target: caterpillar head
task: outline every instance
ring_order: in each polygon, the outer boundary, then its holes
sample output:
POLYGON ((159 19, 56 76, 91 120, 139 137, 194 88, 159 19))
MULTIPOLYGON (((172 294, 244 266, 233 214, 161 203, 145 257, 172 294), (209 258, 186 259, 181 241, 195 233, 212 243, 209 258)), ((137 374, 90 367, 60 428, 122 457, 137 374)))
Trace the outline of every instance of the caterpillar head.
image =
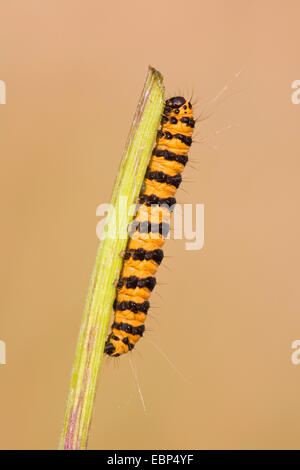
POLYGON ((165 106, 164 111, 164 115, 169 116, 173 116, 178 118, 186 116, 187 117, 192 117, 193 113, 192 104, 183 97, 179 96, 177 96, 167 100, 165 106))

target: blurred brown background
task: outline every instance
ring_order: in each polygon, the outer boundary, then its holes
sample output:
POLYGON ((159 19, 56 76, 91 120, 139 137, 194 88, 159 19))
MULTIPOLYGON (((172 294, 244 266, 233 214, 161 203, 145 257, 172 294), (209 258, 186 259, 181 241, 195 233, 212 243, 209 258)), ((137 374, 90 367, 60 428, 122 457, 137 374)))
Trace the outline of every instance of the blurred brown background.
POLYGON ((109 200, 124 144, 149 64, 161 70, 169 94, 194 92, 199 112, 228 83, 226 93, 210 104, 211 118, 197 126, 198 141, 208 136, 208 144, 194 144, 191 153, 194 168, 186 169, 186 182, 178 194, 178 202, 205 203, 205 247, 200 251, 185 251, 183 241, 168 241, 166 251, 169 258, 158 274, 160 285, 153 294, 153 309, 148 322, 148 338, 160 347, 186 378, 182 380, 148 340, 139 343, 133 356, 147 408, 145 416, 127 358, 104 361, 90 436, 90 448, 132 449, 137 448, 259 448, 300 448, 300 367, 291 363, 291 341, 300 338, 299 247, 300 105, 291 104, 291 82, 300 78, 299 47, 299 1, 155 1, 102 2, 94 0, 0 1, 0 79, 7 83, 7 105, 0 105, 1 151, 1 306, 0 339, 7 343, 7 365, 0 365, 0 448, 5 449, 56 448, 63 419, 73 358, 84 302, 98 244, 96 236, 96 206, 109 200), (231 124, 233 129, 218 133, 231 124))

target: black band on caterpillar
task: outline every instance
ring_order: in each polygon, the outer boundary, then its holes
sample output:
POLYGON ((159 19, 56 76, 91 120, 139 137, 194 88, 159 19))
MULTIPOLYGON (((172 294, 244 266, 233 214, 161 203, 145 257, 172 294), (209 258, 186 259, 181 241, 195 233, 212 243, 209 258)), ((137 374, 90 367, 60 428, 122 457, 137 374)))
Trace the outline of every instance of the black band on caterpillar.
POLYGON ((141 312, 147 314, 150 306, 150 303, 147 301, 141 302, 143 303, 139 303, 132 301, 123 301, 119 302, 119 303, 115 301, 113 307, 115 311, 123 311, 128 310, 136 314, 136 313, 141 312))
POLYGON ((130 225, 129 228, 128 233, 129 231, 129 236, 132 237, 136 232, 145 233, 153 233, 153 234, 157 233, 161 234, 166 239, 170 230, 170 226, 168 223, 162 222, 158 224, 153 223, 146 221, 142 222, 134 220, 130 225))
MULTIPOLYGON (((195 126, 195 121, 193 118, 185 117, 185 116, 180 119, 180 122, 185 123, 187 127, 194 128, 195 126)), ((173 116, 169 118, 167 116, 163 116, 162 119, 162 123, 166 123, 169 122, 173 125, 175 125, 178 123, 178 119, 177 118, 173 116)))
POLYGON ((112 335, 109 335, 106 342, 104 350, 104 353, 109 355, 113 355, 113 354, 115 350, 115 346, 110 341, 112 338, 113 340, 112 335))
POLYGON ((160 264, 163 259, 164 255, 163 250, 159 249, 151 250, 146 250, 142 248, 137 249, 129 251, 129 250, 126 251, 123 257, 125 261, 131 257, 132 257, 133 260, 141 260, 139 261, 148 260, 152 260, 156 262, 158 264, 160 264))
POLYGON ((156 284, 156 280, 155 277, 149 276, 145 278, 139 278, 136 276, 131 276, 129 277, 124 277, 120 278, 117 285, 117 289, 120 289, 125 285, 127 289, 143 288, 147 288, 151 291, 153 290, 156 284))
POLYGON ((129 337, 126 337, 122 339, 122 342, 128 346, 128 349, 129 351, 133 349, 134 348, 134 344, 130 343, 129 339, 127 338, 129 337))
POLYGON ((173 176, 171 176, 161 171, 147 171, 146 175, 145 177, 150 180, 154 180, 160 183, 164 183, 169 184, 177 188, 178 188, 182 181, 182 179, 181 174, 177 174, 173 176))
POLYGON ((143 336, 143 334, 145 330, 145 325, 143 324, 139 326, 135 327, 127 323, 118 323, 114 322, 112 326, 112 329, 115 329, 124 331, 129 334, 143 336))
POLYGON ((139 203, 143 203, 148 206, 155 205, 164 206, 171 211, 173 211, 176 204, 176 199, 172 197, 164 198, 160 198, 157 196, 153 194, 149 195, 143 195, 145 194, 139 196, 139 203))
POLYGON ((165 159, 169 161, 175 161, 185 166, 188 160, 188 156, 184 155, 179 155, 174 153, 167 150, 160 150, 155 147, 152 153, 152 155, 159 157, 163 157, 165 159))
POLYGON ((166 107, 175 108, 179 108, 186 104, 186 100, 185 98, 180 96, 176 96, 171 98, 166 101, 166 107))
POLYGON ((137 227, 140 233, 157 233, 161 234, 165 239, 167 237, 170 230, 170 226, 168 223, 162 222, 158 224, 153 223, 146 221, 144 222, 138 222, 138 227, 137 227))
POLYGON ((168 131, 166 132, 159 131, 159 138, 164 137, 169 140, 175 138, 179 140, 183 143, 188 146, 191 146, 192 142, 192 138, 183 134, 179 133, 174 134, 168 131))
POLYGON ((162 119, 162 123, 170 122, 172 124, 176 124, 178 123, 178 119, 175 117, 174 116, 170 117, 170 120, 167 116, 163 116, 162 119))
POLYGON ((185 124, 189 127, 194 128, 195 126, 195 120, 193 118, 183 117, 182 117, 180 121, 185 124))

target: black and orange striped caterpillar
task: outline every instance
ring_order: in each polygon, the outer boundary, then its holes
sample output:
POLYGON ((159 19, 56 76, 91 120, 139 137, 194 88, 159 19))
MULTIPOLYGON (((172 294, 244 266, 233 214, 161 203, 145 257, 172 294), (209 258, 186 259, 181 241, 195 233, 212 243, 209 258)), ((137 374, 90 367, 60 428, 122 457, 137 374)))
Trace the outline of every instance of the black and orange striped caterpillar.
POLYGON ((107 339, 104 352, 112 357, 117 357, 133 349, 137 342, 143 334, 145 329, 144 325, 150 305, 148 300, 156 283, 155 274, 164 256, 162 248, 170 227, 169 222, 170 214, 176 203, 174 196, 182 180, 181 174, 188 160, 188 154, 192 141, 192 135, 195 124, 191 102, 180 96, 166 100, 161 125, 146 174, 142 190, 138 200, 139 206, 133 223, 134 229, 123 256, 124 260, 122 271, 117 286, 117 294, 114 304, 115 315, 112 330, 107 339))

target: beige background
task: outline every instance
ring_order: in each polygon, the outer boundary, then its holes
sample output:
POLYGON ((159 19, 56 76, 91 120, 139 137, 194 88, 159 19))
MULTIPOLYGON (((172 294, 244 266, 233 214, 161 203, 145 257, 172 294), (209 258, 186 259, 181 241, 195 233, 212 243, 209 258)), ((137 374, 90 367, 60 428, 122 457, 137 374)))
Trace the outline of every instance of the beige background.
POLYGON ((186 182, 177 195, 180 202, 205 203, 205 247, 199 252, 184 251, 184 241, 170 241, 166 247, 168 258, 158 274, 160 285, 153 294, 154 309, 148 322, 148 338, 155 342, 185 376, 184 382, 149 341, 140 342, 134 354, 148 415, 144 414, 127 358, 105 361, 91 431, 90 448, 132 449, 137 448, 300 448, 300 366, 291 364, 291 341, 300 338, 299 247, 300 106, 291 104, 291 82, 300 78, 299 49, 299 24, 300 6, 298 1, 140 1, 52 0, 0 1, 0 79, 7 83, 7 105, 0 105, 1 151, 1 311, 0 338, 7 344, 7 365, 0 367, 0 448, 56 448, 63 418, 72 363, 85 297, 97 246, 95 209, 101 202, 108 202, 126 138, 149 63, 162 71, 169 94, 194 92, 200 110, 229 81, 227 92, 210 106, 212 117, 197 127, 198 140, 209 136, 208 144, 194 144, 191 153, 194 168, 186 169, 186 182), (234 125, 229 131, 215 134, 228 125, 234 125))

